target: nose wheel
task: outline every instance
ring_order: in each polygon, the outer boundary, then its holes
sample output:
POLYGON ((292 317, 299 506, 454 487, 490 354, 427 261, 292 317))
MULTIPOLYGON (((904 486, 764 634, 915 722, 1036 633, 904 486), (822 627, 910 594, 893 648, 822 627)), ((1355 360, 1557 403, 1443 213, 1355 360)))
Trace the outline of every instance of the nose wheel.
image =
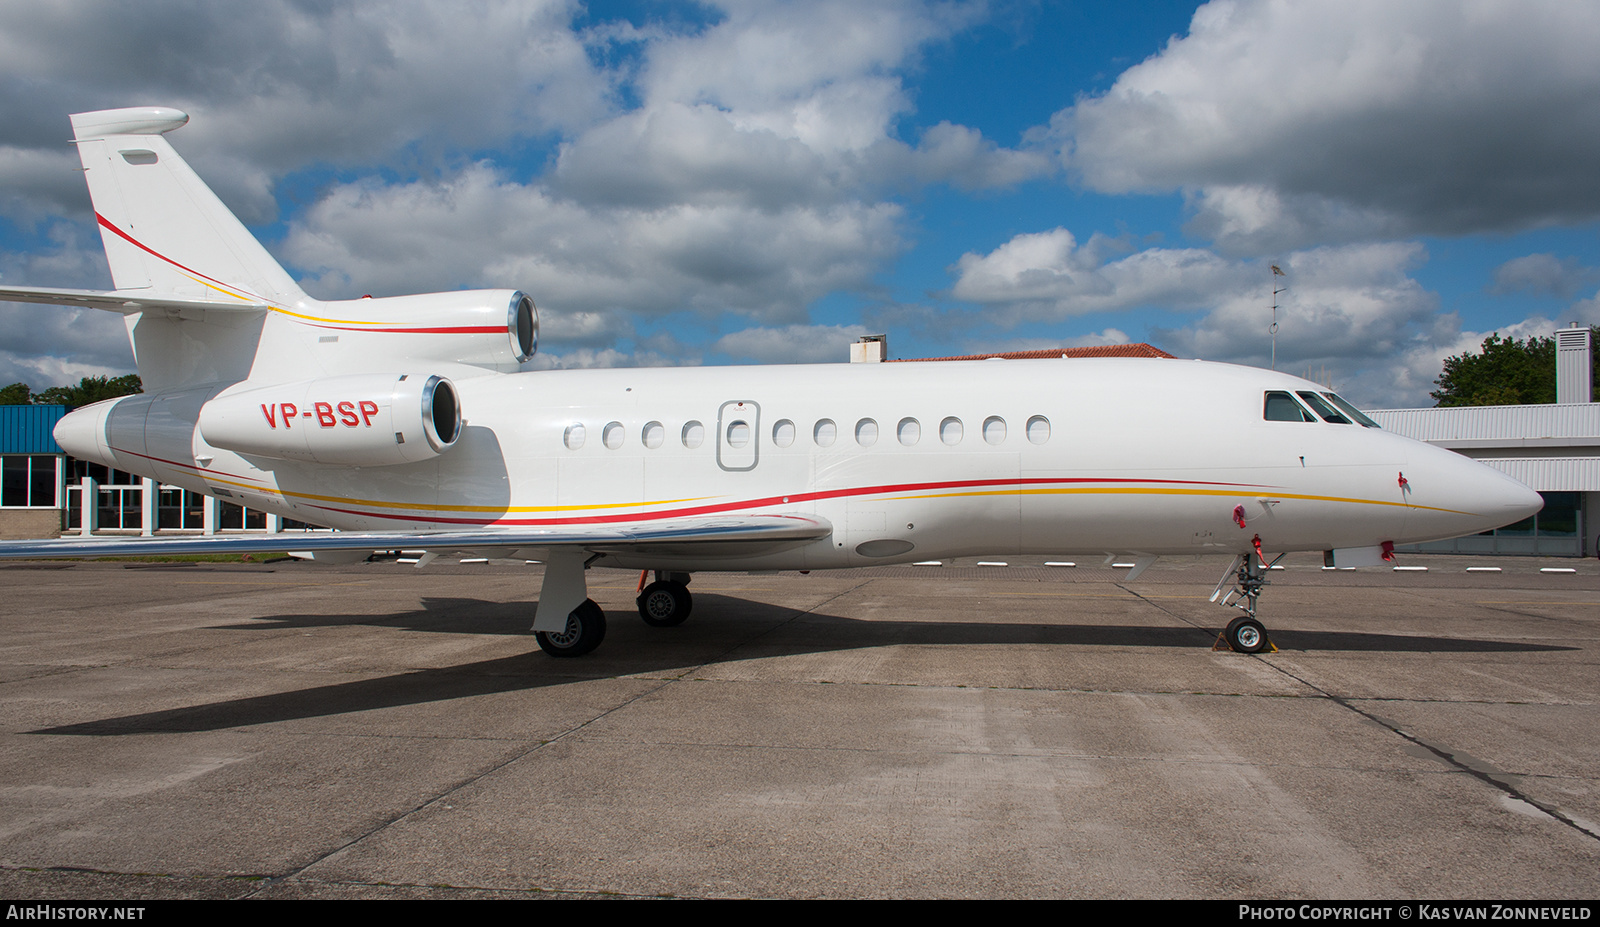
MULTIPOLYGON (((1264 577, 1269 565, 1264 564, 1256 557, 1241 555, 1235 559, 1223 576, 1211 598, 1213 602, 1221 600, 1221 604, 1238 609, 1245 613, 1231 620, 1213 649, 1222 649, 1223 645, 1236 652, 1250 654, 1276 651, 1263 624, 1256 617, 1258 600, 1264 586, 1268 584, 1264 577), (1224 595, 1223 591, 1231 577, 1235 586, 1224 595)), ((1281 554, 1273 563, 1282 558, 1281 554)))
POLYGON ((1251 654, 1260 653, 1267 650, 1271 645, 1264 626, 1257 619, 1247 616, 1238 616, 1230 622, 1224 632, 1224 638, 1231 649, 1237 652, 1251 654))

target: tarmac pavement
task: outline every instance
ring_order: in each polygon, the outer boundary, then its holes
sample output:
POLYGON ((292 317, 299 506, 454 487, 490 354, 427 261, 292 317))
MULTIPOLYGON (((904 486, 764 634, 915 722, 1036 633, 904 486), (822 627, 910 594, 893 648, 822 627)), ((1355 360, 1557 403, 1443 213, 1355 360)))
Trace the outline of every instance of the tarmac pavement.
POLYGON ((1136 580, 1098 560, 1047 568, 1042 557, 794 575, 696 574, 693 617, 676 629, 647 628, 633 610, 637 573, 591 570, 590 593, 609 615, 608 639, 591 657, 558 661, 539 652, 529 629, 541 568, 509 562, 411 565, 29 563, 0 565, 0 894, 12 899, 542 897, 1595 898, 1600 886, 1600 562, 1556 559, 1408 556, 1428 572, 1326 571, 1309 555, 1272 574, 1261 612, 1279 652, 1252 657, 1211 648, 1231 612, 1207 601, 1227 558, 1165 558, 1136 580))

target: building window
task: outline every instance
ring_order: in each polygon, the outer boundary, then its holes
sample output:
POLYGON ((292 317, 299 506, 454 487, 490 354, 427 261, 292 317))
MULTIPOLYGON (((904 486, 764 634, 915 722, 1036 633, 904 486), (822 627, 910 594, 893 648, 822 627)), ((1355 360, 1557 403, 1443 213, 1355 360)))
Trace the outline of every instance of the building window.
POLYGON ((60 508, 57 491, 59 482, 57 457, 53 455, 4 455, 0 462, 0 506, 11 508, 60 508))

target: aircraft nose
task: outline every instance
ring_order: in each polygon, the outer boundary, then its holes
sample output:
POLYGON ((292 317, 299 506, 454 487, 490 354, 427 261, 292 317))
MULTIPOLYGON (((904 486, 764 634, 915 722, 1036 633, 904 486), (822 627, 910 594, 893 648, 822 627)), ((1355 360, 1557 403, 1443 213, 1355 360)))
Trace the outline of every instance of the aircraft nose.
POLYGON ((1504 496, 1500 504, 1507 510, 1515 513, 1512 519, 1519 521, 1535 514, 1543 508, 1544 500, 1538 493, 1522 483, 1510 477, 1506 477, 1506 484, 1502 490, 1504 496))
POLYGON ((1510 476, 1475 460, 1453 454, 1451 479, 1456 499, 1451 508, 1472 513, 1477 518, 1472 531, 1485 531, 1515 523, 1533 515, 1543 508, 1543 499, 1537 492, 1510 476))

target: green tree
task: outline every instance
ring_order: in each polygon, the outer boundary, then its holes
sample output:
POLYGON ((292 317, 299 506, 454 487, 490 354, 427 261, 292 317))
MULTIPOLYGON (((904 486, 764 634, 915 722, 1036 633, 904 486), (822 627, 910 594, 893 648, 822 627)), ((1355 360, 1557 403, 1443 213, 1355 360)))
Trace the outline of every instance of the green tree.
MULTIPOLYGON (((1494 333, 1483 341, 1481 353, 1467 353, 1450 357, 1444 361, 1442 374, 1435 382, 1439 389, 1430 393, 1439 407, 1555 403, 1557 399, 1555 339, 1550 337, 1531 337, 1525 340, 1505 339, 1494 333)), ((1592 383, 1600 387, 1600 368, 1596 368, 1592 383)), ((1600 343, 1600 328, 1593 328, 1591 338, 1600 343)))
POLYGON ((30 387, 24 383, 18 382, 0 389, 0 405, 23 405, 32 404, 33 398, 30 387))
POLYGON ((77 385, 49 388, 34 396, 34 402, 40 404, 57 404, 71 406, 81 406, 108 399, 142 392, 142 384, 138 376, 131 374, 117 378, 97 377, 83 377, 77 385))

